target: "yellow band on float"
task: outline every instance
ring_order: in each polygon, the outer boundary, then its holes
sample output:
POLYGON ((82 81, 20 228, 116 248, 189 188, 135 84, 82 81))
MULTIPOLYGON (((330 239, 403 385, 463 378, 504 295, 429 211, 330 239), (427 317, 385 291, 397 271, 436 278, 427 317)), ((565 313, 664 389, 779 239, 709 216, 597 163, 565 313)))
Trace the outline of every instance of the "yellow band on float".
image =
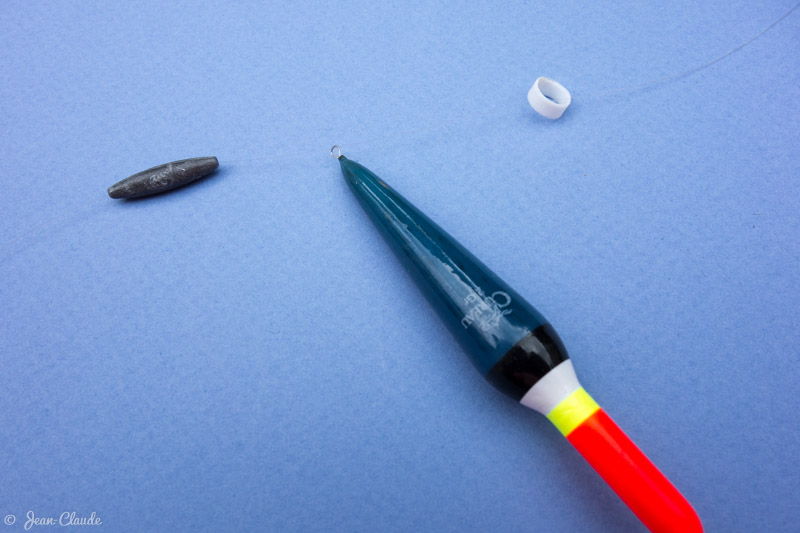
POLYGON ((546 416, 558 429, 566 437, 576 428, 598 410, 600 407, 588 393, 581 387, 580 387, 573 392, 553 408, 546 416))

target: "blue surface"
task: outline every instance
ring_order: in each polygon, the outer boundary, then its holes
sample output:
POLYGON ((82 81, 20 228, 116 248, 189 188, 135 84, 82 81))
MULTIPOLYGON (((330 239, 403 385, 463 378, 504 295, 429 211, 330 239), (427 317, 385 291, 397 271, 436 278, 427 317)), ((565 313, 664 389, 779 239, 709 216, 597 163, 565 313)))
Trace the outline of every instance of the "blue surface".
POLYGON ((0 5, 0 272, 0 514, 18 518, 7 531, 21 531, 28 510, 41 517, 97 512, 106 531, 636 531, 637 520, 545 419, 506 400, 477 374, 353 199, 327 149, 335 142, 413 201, 541 310, 564 338, 585 386, 696 507, 708 531, 797 531, 800 463, 799 329, 800 9, 744 49, 698 73, 642 90, 602 95, 697 67, 737 47, 793 7, 792 1, 596 5, 571 2, 459 4, 318 3, 314 5, 46 3, 16 1, 0 5), (218 175, 167 195, 128 203, 109 200, 104 189, 120 178, 168 160, 216 154, 223 165, 218 175), (528 108, 525 93, 538 75, 553 77, 571 90, 574 102, 560 121, 547 121, 528 108))

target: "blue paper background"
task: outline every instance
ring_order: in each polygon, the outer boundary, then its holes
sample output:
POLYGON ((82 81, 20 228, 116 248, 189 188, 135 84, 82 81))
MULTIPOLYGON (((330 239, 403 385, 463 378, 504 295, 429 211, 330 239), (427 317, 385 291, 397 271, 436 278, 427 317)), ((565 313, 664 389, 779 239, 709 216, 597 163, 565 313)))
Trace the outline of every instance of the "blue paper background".
POLYGON ((709 532, 798 531, 800 467, 799 315, 800 9, 744 49, 700 72, 645 89, 606 94, 697 67, 737 47, 788 11, 793 2, 580 3, 576 2, 430 3, 75 3, 14 1, 0 5, 0 478, 0 515, 14 514, 18 522, 2 531, 21 531, 26 515, 99 514, 105 531, 635 531, 643 527, 545 419, 508 401, 481 380, 368 221, 327 153, 334 142, 401 191, 537 306, 561 333, 585 386, 695 506, 709 532), (134 202, 111 201, 104 189, 127 175, 169 160, 216 154, 223 165, 215 176, 169 194, 134 202), (540 74, 560 81, 573 93, 573 104, 558 122, 541 118, 526 105, 525 92, 540 74))

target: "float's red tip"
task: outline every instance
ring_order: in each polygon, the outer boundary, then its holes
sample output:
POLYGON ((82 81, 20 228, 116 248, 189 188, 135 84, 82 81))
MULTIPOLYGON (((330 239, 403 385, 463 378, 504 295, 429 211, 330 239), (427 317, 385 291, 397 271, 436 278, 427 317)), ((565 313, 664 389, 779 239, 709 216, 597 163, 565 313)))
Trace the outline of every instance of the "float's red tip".
POLYGON ((699 517, 686 499, 650 461, 602 409, 598 410, 567 435, 567 439, 592 466, 649 529, 656 533, 702 533, 703 529, 699 517))

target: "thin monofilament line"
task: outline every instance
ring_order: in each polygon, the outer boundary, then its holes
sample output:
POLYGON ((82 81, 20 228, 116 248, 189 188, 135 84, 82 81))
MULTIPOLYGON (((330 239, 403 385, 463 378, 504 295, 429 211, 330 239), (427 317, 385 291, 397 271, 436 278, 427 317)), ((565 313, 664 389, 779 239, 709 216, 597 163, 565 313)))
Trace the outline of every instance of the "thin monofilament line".
MULTIPOLYGON (((722 61, 746 47, 768 32, 788 17, 800 7, 800 3, 798 3, 769 25, 746 41, 722 55, 701 65, 670 75, 636 85, 603 91, 592 94, 587 92, 585 93, 579 89, 575 92, 581 95, 580 99, 586 101, 645 89, 689 76, 708 68, 722 61)), ((424 128, 407 128, 403 130, 394 130, 391 134, 375 136, 370 138, 346 143, 342 142, 346 150, 350 147, 381 142, 400 136, 415 135, 419 136, 440 130, 471 118, 462 115, 424 128)), ((485 120, 490 116, 486 114, 476 117, 480 120, 485 120)), ((241 162, 249 161, 258 162, 262 161, 251 159, 240 159, 241 162)))
MULTIPOLYGON (((594 100, 609 96, 641 90, 689 76, 705 69, 729 57, 752 43, 772 29, 789 16, 800 7, 800 3, 798 3, 768 26, 746 41, 722 55, 701 65, 670 75, 636 85, 608 90, 597 93, 584 92, 579 89, 572 91, 580 95, 581 101, 594 100)), ((483 114, 477 116, 473 115, 467 116, 462 115, 427 127, 412 127, 401 130, 394 130, 389 134, 380 135, 352 142, 342 142, 342 139, 332 139, 332 143, 339 141, 347 151, 350 147, 381 142, 394 138, 412 135, 421 136, 453 125, 468 120, 473 124, 470 118, 475 117, 480 120, 486 120, 490 115, 483 114)), ((303 157, 307 152, 287 152, 273 155, 268 159, 258 158, 237 158, 225 161, 232 163, 253 164, 267 163, 277 157, 303 157)), ((321 151, 319 156, 307 156, 310 158, 322 156, 325 152, 321 151)))
MULTIPOLYGON (((764 29, 743 43, 724 54, 699 66, 671 75, 638 85, 604 91, 587 97, 581 98, 590 100, 644 89, 692 75, 712 66, 736 53, 752 43, 772 29, 788 17, 800 6, 799 2, 764 29)), ((465 120, 463 115, 426 128, 409 128, 403 131, 394 131, 390 134, 347 143, 344 148, 354 146, 382 142, 400 135, 410 134, 423 135, 452 125, 465 120)), ((62 221, 75 212, 53 217, 24 231, 8 243, 0 243, 0 264, 13 255, 13 248, 26 238, 32 235, 46 226, 51 225, 57 220, 62 221)), ((299 157, 311 159, 324 155, 330 142, 318 155, 310 156, 306 151, 300 152, 289 152, 272 154, 269 158, 225 158, 223 163, 243 166, 265 164, 281 157, 299 157)), ((487 114, 478 118, 482 120, 487 119, 487 114)))
POLYGON ((607 96, 644 89, 691 75, 701 71, 725 59, 749 45, 762 36, 781 22, 794 12, 800 6, 799 2, 783 15, 757 34, 742 44, 722 55, 702 65, 671 75, 637 85, 604 91, 593 95, 594 98, 607 96))

